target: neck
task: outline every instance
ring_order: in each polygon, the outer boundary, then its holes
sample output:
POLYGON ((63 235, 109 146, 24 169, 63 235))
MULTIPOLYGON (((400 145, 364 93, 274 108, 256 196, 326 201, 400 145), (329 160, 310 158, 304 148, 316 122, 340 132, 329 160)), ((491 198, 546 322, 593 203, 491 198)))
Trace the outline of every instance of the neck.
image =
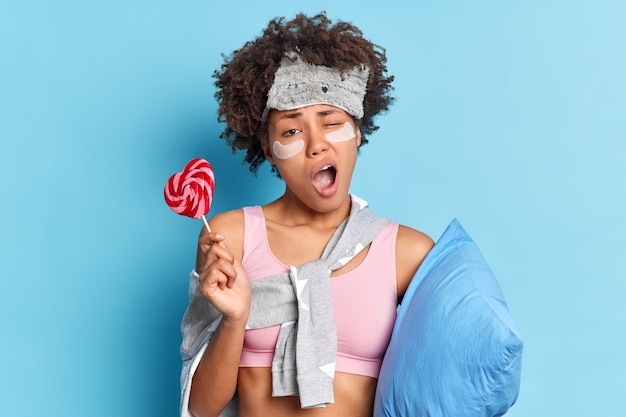
POLYGON ((287 189, 281 197, 267 206, 271 215, 273 221, 281 224, 294 226, 299 225, 309 225, 310 227, 323 229, 330 228, 335 228, 345 220, 349 215, 351 207, 351 200, 349 195, 346 195, 344 199, 334 204, 323 202, 316 207, 308 205, 287 189))

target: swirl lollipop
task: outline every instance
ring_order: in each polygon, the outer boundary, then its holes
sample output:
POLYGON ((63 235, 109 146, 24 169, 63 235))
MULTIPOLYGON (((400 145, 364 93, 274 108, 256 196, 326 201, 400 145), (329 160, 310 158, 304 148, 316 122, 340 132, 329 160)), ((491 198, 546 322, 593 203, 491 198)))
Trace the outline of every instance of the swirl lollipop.
POLYGON ((184 168, 182 172, 179 172, 170 177, 165 186, 164 195, 166 202, 171 209, 178 214, 197 219, 202 219, 208 231, 211 231, 205 216, 209 212, 213 197, 214 189, 215 185, 213 169, 209 162, 201 158, 194 158, 184 168))

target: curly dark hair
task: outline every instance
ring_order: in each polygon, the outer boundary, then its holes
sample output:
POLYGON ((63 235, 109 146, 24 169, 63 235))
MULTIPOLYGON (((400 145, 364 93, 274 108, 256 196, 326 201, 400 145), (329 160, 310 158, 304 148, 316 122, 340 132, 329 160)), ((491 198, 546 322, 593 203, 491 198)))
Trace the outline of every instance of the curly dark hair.
POLYGON ((246 43, 229 56, 223 55, 224 62, 213 75, 217 89, 215 96, 219 104, 218 121, 227 124, 219 138, 225 139, 233 151, 246 150, 245 162, 249 163, 250 170, 255 174, 265 159, 260 140, 267 140, 266 126, 261 117, 266 105, 268 91, 274 82, 274 75, 285 52, 296 51, 304 61, 344 71, 364 63, 370 70, 364 102, 364 117, 357 121, 362 134, 361 145, 367 143, 367 136, 379 128, 374 123, 374 117, 388 109, 394 100, 391 96, 393 76, 387 75, 385 49, 364 38, 360 29, 350 23, 342 21, 334 23, 323 12, 311 17, 298 13, 294 19, 287 21, 282 17, 272 19, 259 37, 246 43))

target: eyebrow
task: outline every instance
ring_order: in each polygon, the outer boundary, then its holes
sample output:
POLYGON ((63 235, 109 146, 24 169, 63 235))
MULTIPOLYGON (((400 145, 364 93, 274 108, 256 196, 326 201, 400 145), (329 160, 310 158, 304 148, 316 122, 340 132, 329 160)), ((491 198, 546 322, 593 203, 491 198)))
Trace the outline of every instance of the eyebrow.
MULTIPOLYGON (((279 120, 284 119, 295 119, 301 116, 302 112, 297 109, 296 109, 292 112, 290 112, 283 115, 279 118, 279 120)), ((328 110, 323 110, 316 112, 316 116, 323 117, 336 113, 340 113, 340 110, 336 109, 326 109, 328 110)))

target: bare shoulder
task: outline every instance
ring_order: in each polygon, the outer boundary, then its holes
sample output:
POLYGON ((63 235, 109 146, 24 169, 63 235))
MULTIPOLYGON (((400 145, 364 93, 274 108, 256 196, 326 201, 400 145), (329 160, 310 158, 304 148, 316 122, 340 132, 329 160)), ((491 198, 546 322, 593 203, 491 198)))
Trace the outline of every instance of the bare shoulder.
POLYGON ((415 229, 406 226, 400 225, 398 231, 396 243, 396 263, 398 292, 398 296, 402 297, 413 277, 424 259, 434 245, 434 240, 427 235, 415 229))
MULTIPOLYGON (((244 222, 244 216, 242 208, 217 214, 208 220, 208 222, 212 232, 225 236, 224 243, 237 259, 241 259, 243 250, 244 222)), ((200 238, 209 233, 203 224, 200 234, 200 238)))
POLYGON ((243 232, 244 226, 244 215, 242 209, 236 209, 217 214, 209 219, 209 224, 213 232, 224 234, 224 235, 243 232))

